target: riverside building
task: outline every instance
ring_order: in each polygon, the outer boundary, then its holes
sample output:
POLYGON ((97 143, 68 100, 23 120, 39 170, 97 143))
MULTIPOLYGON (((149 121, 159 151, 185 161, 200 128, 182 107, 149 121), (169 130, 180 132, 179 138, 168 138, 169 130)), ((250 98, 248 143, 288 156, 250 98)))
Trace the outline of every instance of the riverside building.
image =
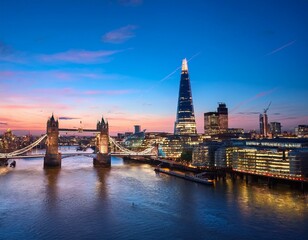
POLYGON ((280 139, 243 140, 224 141, 213 145, 212 143, 204 143, 194 150, 193 159, 193 164, 198 165, 218 167, 224 168, 229 167, 236 171, 244 172, 268 176, 266 175, 288 178, 308 178, 308 138, 298 139, 290 139, 282 138, 280 139))

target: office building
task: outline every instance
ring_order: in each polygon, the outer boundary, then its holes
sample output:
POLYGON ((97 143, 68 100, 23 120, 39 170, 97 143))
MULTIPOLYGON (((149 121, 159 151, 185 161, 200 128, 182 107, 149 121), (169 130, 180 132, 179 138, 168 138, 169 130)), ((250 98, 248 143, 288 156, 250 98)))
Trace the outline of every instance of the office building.
POLYGON ((177 114, 174 129, 174 134, 177 135, 197 134, 196 127, 194 111, 193 104, 191 86, 188 71, 187 59, 183 59, 182 64, 181 81, 180 79, 179 95, 178 99, 177 114))
POLYGON ((277 137, 275 136, 281 135, 282 131, 281 133, 281 123, 279 122, 270 122, 270 133, 274 136, 272 137, 277 137))
POLYGON ((228 130, 228 108, 227 108, 225 103, 224 103, 219 102, 218 105, 217 112, 208 112, 204 113, 204 133, 208 135, 213 135, 222 133, 226 133, 228 130))

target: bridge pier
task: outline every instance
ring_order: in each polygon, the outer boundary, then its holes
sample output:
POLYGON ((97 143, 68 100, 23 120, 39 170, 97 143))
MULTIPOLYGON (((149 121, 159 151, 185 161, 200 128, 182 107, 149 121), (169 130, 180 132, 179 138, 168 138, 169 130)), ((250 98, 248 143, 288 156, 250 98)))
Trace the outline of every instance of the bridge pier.
POLYGON ((0 158, 0 167, 3 166, 8 166, 8 159, 6 158, 0 158))
POLYGON ((109 153, 109 129, 108 122, 106 124, 103 117, 102 120, 97 122, 97 129, 99 133, 96 138, 96 142, 97 154, 95 158, 93 158, 93 163, 94 167, 110 167, 111 165, 111 157, 109 153))
POLYGON ((94 167, 110 167, 111 165, 111 156, 108 154, 97 153, 97 155, 94 159, 93 157, 93 163, 94 167))
POLYGON ((58 152, 58 138, 59 132, 58 121, 54 119, 54 118, 53 114, 52 116, 47 122, 47 134, 46 149, 46 153, 44 159, 44 168, 60 168, 61 166, 61 153, 58 152))

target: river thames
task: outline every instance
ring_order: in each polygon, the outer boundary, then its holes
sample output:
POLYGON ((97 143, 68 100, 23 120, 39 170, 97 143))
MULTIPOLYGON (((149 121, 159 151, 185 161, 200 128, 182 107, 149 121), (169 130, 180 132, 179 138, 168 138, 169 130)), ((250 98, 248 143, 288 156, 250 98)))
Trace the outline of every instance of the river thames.
POLYGON ((301 192, 284 187, 270 189, 265 185, 259 184, 247 185, 240 180, 235 181, 217 182, 214 187, 198 184, 164 174, 157 174, 153 171, 154 167, 146 164, 126 164, 119 158, 112 158, 112 167, 108 169, 93 169, 91 158, 77 156, 62 159, 62 169, 43 170, 43 158, 18 159, 16 168, 0 168, 0 239, 304 239, 308 234, 308 199, 301 192))

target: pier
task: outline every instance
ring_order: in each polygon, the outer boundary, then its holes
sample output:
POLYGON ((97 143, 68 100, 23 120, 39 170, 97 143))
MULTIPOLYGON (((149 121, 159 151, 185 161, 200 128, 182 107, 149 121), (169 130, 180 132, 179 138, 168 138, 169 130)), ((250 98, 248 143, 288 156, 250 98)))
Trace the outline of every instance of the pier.
POLYGON ((206 178, 202 178, 196 175, 192 175, 185 173, 172 171, 170 170, 160 169, 162 168, 158 167, 153 170, 156 172, 164 173, 169 175, 174 176, 187 180, 203 184, 208 185, 214 185, 214 181, 206 178))

